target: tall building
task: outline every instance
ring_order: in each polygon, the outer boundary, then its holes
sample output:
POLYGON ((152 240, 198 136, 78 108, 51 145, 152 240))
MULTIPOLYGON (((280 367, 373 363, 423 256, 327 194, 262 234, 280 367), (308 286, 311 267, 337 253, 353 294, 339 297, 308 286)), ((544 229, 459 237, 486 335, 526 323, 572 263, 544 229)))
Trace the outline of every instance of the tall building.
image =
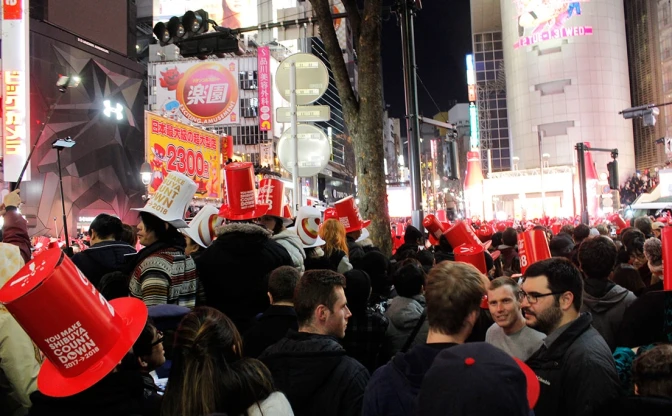
MULTIPOLYGON (((672 101, 672 3, 668 0, 657 0, 658 41, 660 56, 660 62, 662 82, 662 97, 664 102, 668 102, 672 101)), ((664 119, 665 126, 664 137, 672 137, 672 110, 668 107, 661 107, 661 116, 658 120, 664 119)), ((666 155, 668 159, 672 158, 672 155, 666 155)))
MULTIPOLYGON (((670 60, 672 41, 670 30, 669 13, 669 1, 647 0, 629 0, 624 2, 626 22, 627 41, 630 75, 632 106, 638 106, 664 102, 663 69, 661 63, 663 52, 667 44, 667 59, 670 60), (660 36, 660 30, 661 22, 663 27, 667 26, 667 39, 660 36), (658 15, 660 5, 662 14, 666 8, 668 12, 667 22, 663 16, 658 15)), ((666 136, 668 113, 667 107, 659 107, 661 113, 657 118, 656 126, 644 126, 641 120, 633 120, 633 130, 635 150, 635 163, 637 169, 651 168, 664 163, 665 159, 665 153, 662 145, 656 144, 656 140, 666 136)), ((672 90, 672 84, 667 88, 672 90)))
POLYGON ((481 153, 481 165, 484 171, 504 171, 511 169, 511 145, 509 132, 506 84, 506 72, 504 66, 504 46, 502 40, 502 25, 498 1, 486 0, 471 0, 472 39, 474 66, 476 77, 478 117, 478 129, 480 137, 481 153))

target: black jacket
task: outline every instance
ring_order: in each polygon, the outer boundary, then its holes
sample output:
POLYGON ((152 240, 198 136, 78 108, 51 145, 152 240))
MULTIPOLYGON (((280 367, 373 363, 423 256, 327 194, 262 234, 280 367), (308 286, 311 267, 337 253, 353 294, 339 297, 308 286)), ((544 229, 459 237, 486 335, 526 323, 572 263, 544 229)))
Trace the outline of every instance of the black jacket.
POLYGON ((135 248, 121 241, 103 241, 73 256, 72 260, 82 273, 98 288, 102 276, 108 273, 124 270, 127 260, 132 258, 136 252, 135 248))
POLYGON ((596 414, 600 416, 638 416, 642 415, 651 416, 668 416, 672 414, 672 399, 663 397, 630 396, 617 399, 609 403, 596 414))
POLYGON ((45 396, 38 391, 31 394, 32 407, 28 416, 133 416, 158 414, 158 409, 146 409, 144 402, 144 382, 140 373, 122 371, 109 374, 95 385, 80 393, 67 397, 57 398, 45 396))
POLYGON ((348 257, 351 263, 357 261, 362 258, 366 254, 363 247, 359 243, 358 244, 354 238, 347 236, 346 238, 346 242, 348 249, 348 257))
POLYGON ((618 334, 617 341, 617 346, 632 348, 644 345, 661 342, 668 342, 665 327, 665 296, 672 296, 672 293, 661 291, 654 291, 645 293, 634 301, 625 311, 618 334))
POLYGON ((366 389, 363 407, 362 416, 376 416, 380 415, 397 416, 416 415, 416 398, 419 392, 425 375, 430 368, 437 355, 443 350, 459 344, 449 343, 437 343, 416 345, 406 353, 398 353, 389 363, 375 371, 366 389))
POLYGON ((536 374, 540 382, 541 392, 539 400, 534 410, 536 416, 563 416, 567 415, 580 416, 592 416, 598 408, 619 396, 621 392, 620 384, 612 354, 604 339, 591 325, 592 319, 590 313, 583 313, 547 348, 545 344, 528 359, 527 363, 536 374))
POLYGON ((243 336, 243 352, 246 357, 251 357, 256 358, 267 348, 280 340, 286 335, 288 330, 298 331, 298 326, 296 313, 293 307, 287 306, 271 305, 259 318, 255 325, 250 328, 243 336))
POLYGON ((240 333, 244 333, 254 322, 255 316, 265 310, 269 305, 267 294, 267 275, 278 267, 285 265, 294 266, 291 258, 286 250, 270 238, 271 233, 264 228, 255 224, 233 223, 221 227, 217 229, 218 238, 203 253, 196 261, 197 270, 206 292, 206 305, 217 309, 226 314, 236 325, 240 333))
POLYGON ((360 416, 365 387, 369 379, 369 374, 365 367, 354 359, 347 356, 345 351, 334 337, 329 336, 289 331, 286 337, 264 351, 259 358, 271 371, 276 387, 286 395, 296 416, 360 416))

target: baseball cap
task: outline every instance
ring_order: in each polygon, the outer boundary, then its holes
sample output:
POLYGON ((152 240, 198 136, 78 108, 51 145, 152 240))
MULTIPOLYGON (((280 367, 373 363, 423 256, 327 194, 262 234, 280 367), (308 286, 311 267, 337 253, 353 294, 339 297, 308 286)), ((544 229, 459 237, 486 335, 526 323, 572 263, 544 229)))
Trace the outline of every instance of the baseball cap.
POLYGON ((443 350, 436 358, 424 378, 418 398, 418 409, 421 416, 455 415, 474 416, 490 416, 494 414, 529 416, 530 412, 538 400, 540 389, 539 383, 533 371, 521 361, 513 358, 503 351, 487 343, 468 343, 443 350))

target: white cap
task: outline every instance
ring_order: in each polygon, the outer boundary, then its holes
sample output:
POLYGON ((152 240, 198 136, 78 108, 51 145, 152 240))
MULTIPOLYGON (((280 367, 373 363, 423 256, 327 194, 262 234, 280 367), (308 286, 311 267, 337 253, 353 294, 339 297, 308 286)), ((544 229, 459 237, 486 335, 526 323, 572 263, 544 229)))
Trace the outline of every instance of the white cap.
POLYGON ((318 235, 321 222, 321 213, 317 208, 309 206, 304 206, 299 209, 295 223, 295 227, 289 228, 296 232, 302 242, 304 248, 320 247, 326 243, 318 235))
POLYGON ((147 203, 144 208, 133 208, 134 211, 146 212, 153 215, 177 228, 187 228, 188 226, 184 219, 184 215, 193 198, 198 187, 194 181, 185 175, 175 172, 170 172, 162 182, 158 189, 147 203))
POLYGON ((215 228, 219 226, 224 222, 224 218, 218 216, 219 210, 214 206, 209 204, 202 207, 201 209, 191 221, 188 227, 181 230, 183 234, 187 235, 192 240, 199 245, 205 248, 209 247, 212 243, 215 237, 215 228))

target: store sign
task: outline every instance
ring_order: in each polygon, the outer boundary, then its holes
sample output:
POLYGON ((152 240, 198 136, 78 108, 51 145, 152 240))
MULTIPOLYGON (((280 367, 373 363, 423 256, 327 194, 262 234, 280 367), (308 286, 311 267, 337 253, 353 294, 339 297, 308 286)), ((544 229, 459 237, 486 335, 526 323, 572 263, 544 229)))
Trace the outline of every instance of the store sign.
MULTIPOLYGON (((28 18, 27 0, 3 0, 2 40, 4 45, 12 46, 2 48, 2 88, 3 100, 2 104, 3 132, 3 155, 4 177, 5 181, 16 182, 26 161, 30 143, 29 114, 29 80, 28 49, 29 45, 28 18)), ((30 168, 28 166, 22 180, 30 180, 30 168)))
POLYGON ((221 60, 197 63, 193 62, 175 63, 168 65, 156 65, 156 72, 158 83, 156 90, 157 102, 161 107, 165 116, 181 121, 202 124, 216 125, 225 124, 240 124, 239 109, 238 61, 234 59, 219 59, 221 60))
POLYGON ((195 181, 198 186, 195 198, 222 198, 222 185, 220 173, 220 137, 197 127, 192 127, 188 125, 164 118, 149 112, 145 112, 146 154, 152 170, 152 178, 148 188, 150 194, 156 191, 170 171, 178 172, 188 176, 195 181))
POLYGON ((469 107, 470 131, 470 148, 475 149, 480 146, 479 123, 478 114, 478 110, 475 104, 472 102, 469 107))
POLYGON ((259 85, 258 90, 260 131, 264 132, 272 130, 272 112, 273 112, 271 99, 272 93, 272 88, 270 64, 270 48, 267 46, 257 48, 258 79, 259 85))
POLYGON ((586 4, 587 0, 574 1, 560 0, 531 1, 527 0, 513 0, 517 10, 517 22, 519 37, 514 45, 514 49, 525 46, 537 44, 548 40, 582 36, 588 36, 593 34, 593 26, 573 25, 582 14, 582 6, 592 7, 586 4))
POLYGON ((474 102, 477 100, 476 87, 476 80, 473 55, 470 54, 466 56, 467 77, 468 91, 468 96, 469 102, 474 102))

